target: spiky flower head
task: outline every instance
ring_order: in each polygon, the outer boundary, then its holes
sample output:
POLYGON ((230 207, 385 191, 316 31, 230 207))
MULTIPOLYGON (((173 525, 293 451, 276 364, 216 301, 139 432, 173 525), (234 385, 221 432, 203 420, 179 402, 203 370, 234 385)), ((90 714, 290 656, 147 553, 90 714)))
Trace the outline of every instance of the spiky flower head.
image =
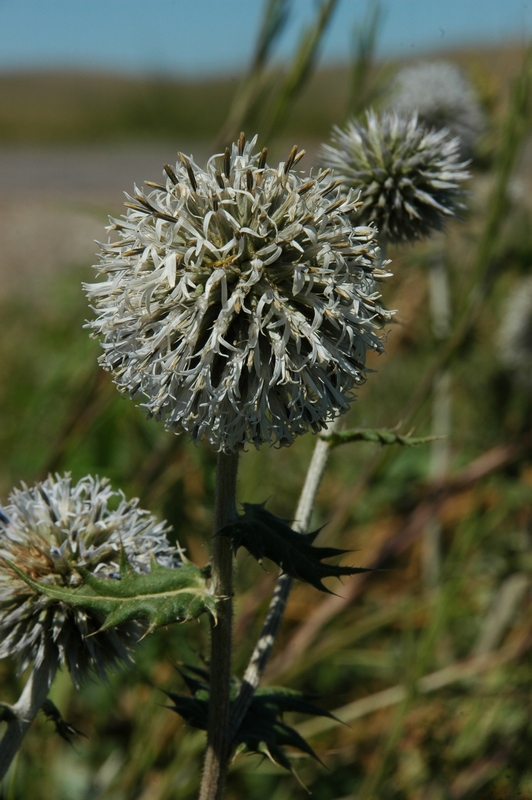
POLYGON ((528 390, 532 390, 532 277, 521 281, 508 298, 498 337, 500 361, 513 375, 517 384, 528 390))
POLYGON ((466 156, 471 155, 478 140, 485 127, 485 118, 476 93, 473 87, 461 70, 455 65, 441 61, 436 62, 423 62, 403 69, 396 76, 390 88, 390 104, 400 113, 406 114, 417 111, 420 120, 429 127, 439 129, 446 127, 452 135, 460 138, 461 153, 466 156))
POLYGON ((13 490, 5 506, 0 506, 0 658, 13 657, 21 672, 34 661, 39 667, 47 656, 50 660, 50 681, 59 664, 66 664, 76 685, 91 668, 100 676, 104 675, 106 667, 129 658, 129 648, 138 637, 140 628, 134 623, 93 635, 102 623, 89 612, 72 609, 60 602, 34 592, 6 563, 6 558, 34 580, 62 586, 76 586, 82 581, 76 567, 82 567, 100 577, 118 577, 121 549, 136 572, 149 572, 151 557, 167 568, 180 565, 179 551, 167 542, 167 524, 159 522, 148 512, 139 508, 137 499, 127 500, 122 492, 113 491, 106 480, 87 476, 74 485, 68 474, 49 478, 33 486, 13 490))
POLYGON ((349 218, 357 206, 353 194, 343 196, 328 171, 307 178, 292 169, 304 153, 293 149, 287 161, 272 169, 266 165, 266 150, 254 155, 256 137, 247 144, 242 134, 237 145, 210 159, 205 171, 181 154, 175 168, 166 166, 166 185, 149 184, 151 192, 135 191, 125 216, 112 222, 110 229, 118 232, 118 240, 103 246, 99 269, 103 281, 85 287, 97 319, 89 324, 105 350, 99 362, 113 373, 119 390, 144 399, 148 413, 197 440, 204 438, 216 449, 234 453, 248 442, 289 444, 301 433, 321 430, 332 418, 347 409, 355 388, 365 380, 366 350, 383 351, 382 343, 375 331, 389 315, 377 303, 376 280, 388 274, 376 266, 375 230, 367 227, 354 228, 349 218))
POLYGON ((333 168, 344 184, 345 189, 360 192, 361 207, 356 218, 363 224, 374 223, 383 237, 389 242, 404 242, 424 238, 440 228, 462 208, 460 183, 469 176, 459 157, 459 140, 450 138, 446 130, 431 130, 419 122, 416 113, 401 115, 395 112, 384 112, 378 115, 370 109, 367 113, 366 124, 353 120, 343 129, 334 126, 330 144, 323 145, 319 158, 321 165, 333 168))

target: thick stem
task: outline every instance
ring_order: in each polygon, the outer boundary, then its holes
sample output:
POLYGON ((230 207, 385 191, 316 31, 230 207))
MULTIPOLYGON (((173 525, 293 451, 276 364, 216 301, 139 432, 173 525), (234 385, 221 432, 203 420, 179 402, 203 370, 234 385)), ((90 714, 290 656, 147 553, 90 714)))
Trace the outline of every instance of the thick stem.
MULTIPOLYGON (((279 577, 262 630, 249 662, 231 713, 231 739, 235 736, 247 712, 255 691, 259 684, 271 654, 272 649, 279 631, 288 598, 293 582, 292 578, 285 574, 279 577)), ((308 530, 317 494, 325 469, 331 447, 329 442, 321 439, 317 441, 297 508, 293 529, 303 533, 308 530)), ((333 433, 339 426, 339 417, 330 423, 325 432, 327 434, 333 433)))
MULTIPOLYGON (((230 753, 229 742, 230 689, 231 675, 232 601, 233 556, 229 537, 214 535, 212 550, 212 579, 214 592, 219 599, 217 609, 217 621, 211 623, 210 702, 209 723, 207 737, 207 749, 199 800, 221 800, 224 789, 228 758, 230 753)), ((217 465, 215 505, 213 530, 215 534, 225 525, 236 518, 236 485, 238 462, 238 454, 219 453, 217 465)))
POLYGON ((39 710, 47 697, 55 669, 51 667, 51 657, 47 655, 40 666, 34 668, 19 699, 12 708, 14 718, 8 721, 8 726, 0 745, 0 780, 4 778, 16 754, 20 748, 23 740, 39 710))

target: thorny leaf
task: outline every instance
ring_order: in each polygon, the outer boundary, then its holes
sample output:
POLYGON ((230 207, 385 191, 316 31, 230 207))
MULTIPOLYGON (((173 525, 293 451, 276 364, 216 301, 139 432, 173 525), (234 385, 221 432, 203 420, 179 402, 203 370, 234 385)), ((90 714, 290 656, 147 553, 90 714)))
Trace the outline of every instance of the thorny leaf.
MULTIPOLYGON (((330 713, 311 703, 308 695, 280 687, 264 687, 257 690, 254 695, 249 708, 238 730, 232 732, 232 741, 237 753, 251 752, 268 757, 271 761, 293 773, 299 779, 283 748, 287 746, 293 747, 322 763, 314 751, 295 729, 286 724, 282 719, 284 712, 295 712, 318 716, 333 717, 330 713)), ((174 704, 168 707, 179 713, 189 725, 203 730, 207 730, 209 705, 209 675, 208 671, 186 666, 187 672, 179 670, 192 694, 191 697, 170 692, 165 692, 174 704)), ((234 701, 238 695, 240 686, 237 680, 233 679, 231 689, 231 700, 234 701)))
POLYGON ((44 703, 42 704, 41 709, 48 719, 54 723, 55 727, 56 733, 68 743, 72 745, 72 740, 75 735, 86 737, 88 736, 71 724, 65 721, 56 706, 50 699, 46 699, 44 703))
POLYGON ((6 560, 7 564, 35 591, 62 602, 68 606, 94 612, 102 617, 103 621, 100 632, 132 620, 145 620, 149 623, 146 635, 159 627, 173 623, 191 620, 206 611, 216 617, 216 599, 207 586, 204 571, 188 561, 178 567, 171 569, 162 566, 152 559, 150 572, 138 574, 128 561, 124 550, 122 550, 119 579, 99 578, 86 569, 77 568, 83 582, 80 586, 66 587, 32 580, 14 564, 6 560))
POLYGON ((275 562, 289 576, 311 584, 321 591, 333 593, 322 584, 323 578, 347 576, 368 571, 367 569, 325 564, 321 563, 323 559, 342 555, 348 551, 331 547, 314 547, 313 543, 321 529, 304 534, 293 531, 287 521, 279 518, 265 509, 264 504, 253 504, 243 503, 244 514, 238 517, 237 521, 224 526, 216 535, 229 536, 235 553, 243 545, 260 564, 265 557, 275 562))

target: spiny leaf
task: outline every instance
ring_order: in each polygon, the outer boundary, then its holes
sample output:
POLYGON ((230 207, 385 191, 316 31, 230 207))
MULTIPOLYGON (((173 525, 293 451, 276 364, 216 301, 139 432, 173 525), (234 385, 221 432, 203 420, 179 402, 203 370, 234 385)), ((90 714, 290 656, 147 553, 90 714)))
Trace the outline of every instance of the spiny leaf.
POLYGON ((264 504, 244 504, 244 514, 238 517, 237 521, 224 526, 216 535, 229 536, 235 553, 242 545, 261 563, 265 557, 273 561, 289 576, 309 583, 319 590, 331 593, 322 583, 323 578, 346 576, 368 571, 367 569, 323 564, 321 560, 342 555, 348 551, 330 547, 316 547, 312 544, 321 529, 304 534, 293 531, 287 521, 277 517, 265 509, 264 504))
POLYGON ((86 734, 85 734, 74 726, 64 720, 60 712, 55 705, 50 699, 46 699, 42 705, 41 709, 48 719, 54 723, 56 732, 63 739, 70 744, 72 744, 72 740, 75 735, 78 735, 87 738, 86 734))
POLYGON ((29 587, 41 594, 87 612, 92 612, 103 619, 101 632, 132 620, 146 620, 148 624, 147 634, 161 626, 192 619, 207 611, 216 617, 216 599, 208 590, 203 571, 192 563, 186 562, 180 566, 172 569, 161 566, 152 558, 150 573, 136 573, 122 550, 119 579, 100 578, 82 567, 77 569, 84 582, 76 588, 38 582, 31 579, 12 562, 5 561, 29 587))
POLYGON ((207 730, 208 724, 209 701, 208 688, 206 689, 208 697, 190 697, 167 691, 164 693, 173 701, 173 706, 166 706, 177 713, 184 719, 186 723, 195 728, 202 730, 207 730))
POLYGON ((329 443, 331 447, 336 447, 340 445, 356 441, 365 441, 379 443, 383 445, 389 445, 398 444, 402 446, 417 446, 429 443, 443 437, 431 436, 417 438, 413 437, 409 434, 403 435, 394 430, 388 429, 373 429, 357 428, 349 430, 336 432, 328 434, 322 434, 321 438, 329 443))
POLYGON ((208 700, 209 696, 209 691, 208 686, 210 679, 210 673, 206 670, 188 665, 184 669, 178 668, 179 672, 186 684, 190 692, 195 698, 208 700), (195 673, 199 677, 193 677, 195 673))
MULTIPOLYGON (((322 763, 314 751, 295 729, 283 722, 281 718, 284 712, 293 711, 318 716, 333 716, 328 712, 323 710, 309 701, 309 695, 279 687, 266 687, 257 690, 238 731, 233 732, 232 741, 238 752, 252 752, 266 756, 275 763, 297 776, 283 749, 286 746, 293 747, 322 763)), ((195 677, 187 676, 184 671, 180 671, 193 695, 192 697, 165 692, 174 704, 168 707, 182 716, 188 724, 203 730, 208 727, 209 693, 208 672, 190 667, 185 668, 193 673, 195 677)), ((240 684, 233 678, 231 689, 231 700, 234 701, 238 695, 240 684)))
POLYGON ((271 709, 273 713, 281 715, 286 712, 294 712, 318 716, 325 716, 333 719, 337 719, 334 715, 327 711, 321 709, 310 701, 312 697, 311 695, 297 691, 280 687, 259 687, 255 692, 254 696, 262 705, 265 709, 271 709))

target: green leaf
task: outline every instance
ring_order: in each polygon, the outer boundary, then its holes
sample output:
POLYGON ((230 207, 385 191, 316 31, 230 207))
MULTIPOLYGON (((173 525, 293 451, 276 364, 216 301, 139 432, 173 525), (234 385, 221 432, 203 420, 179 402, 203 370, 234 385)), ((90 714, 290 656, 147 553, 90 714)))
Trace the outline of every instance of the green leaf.
POLYGON ((321 529, 304 534, 293 531, 287 521, 277 517, 265 509, 264 504, 244 504, 244 514, 238 517, 238 520, 223 527, 216 535, 229 536, 235 554, 239 547, 244 546, 261 564, 263 558, 268 558, 278 565, 289 576, 311 584, 321 591, 333 593, 322 584, 323 578, 346 576, 368 571, 362 568, 330 565, 321 563, 323 559, 342 555, 348 551, 330 547, 314 547, 313 543, 321 529))
POLYGON ((359 428, 348 430, 335 432, 328 434, 321 434, 320 438, 329 443, 331 447, 336 447, 340 445, 356 441, 361 441, 374 442, 383 445, 391 445, 398 444, 402 446, 416 446, 423 445, 442 438, 437 436, 417 437, 413 437, 409 434, 403 435, 392 429, 372 429, 359 428))
POLYGON ((158 627, 195 618, 206 611, 216 617, 216 599, 209 590, 202 570, 189 561, 176 568, 170 569, 162 566, 152 559, 151 572, 138 574, 127 561, 126 553, 122 550, 119 579, 100 578, 82 567, 77 569, 84 583, 73 588, 33 581, 13 563, 6 560, 8 564, 25 583, 36 592, 64 603, 70 607, 93 613, 102 618, 101 632, 132 620, 144 620, 149 623, 145 636, 158 627))

